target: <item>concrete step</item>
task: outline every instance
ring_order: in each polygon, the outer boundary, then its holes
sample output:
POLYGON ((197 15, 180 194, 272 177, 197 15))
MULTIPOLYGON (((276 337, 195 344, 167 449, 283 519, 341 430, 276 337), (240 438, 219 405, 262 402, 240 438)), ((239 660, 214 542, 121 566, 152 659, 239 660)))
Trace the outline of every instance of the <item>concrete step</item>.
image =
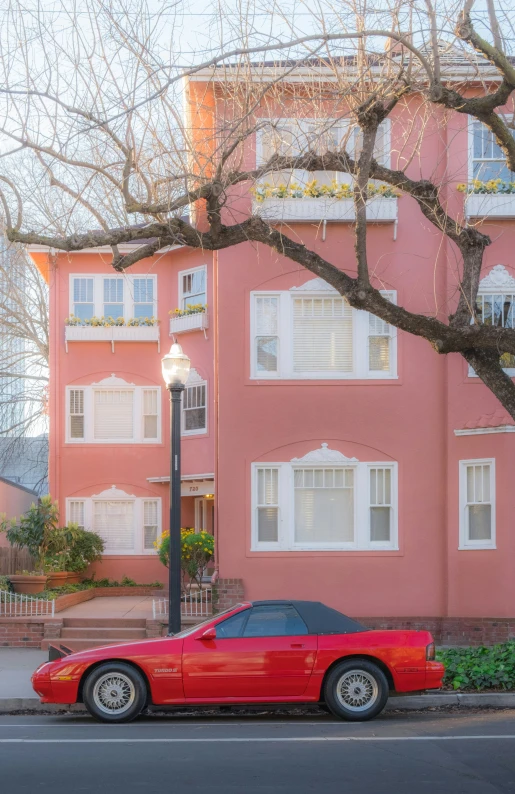
POLYGON ((146 628, 146 618, 101 618, 93 617, 91 618, 63 618, 63 627, 68 628, 74 627, 81 628, 97 627, 100 628, 146 628))
POLYGON ((63 627, 61 631, 61 639, 78 638, 76 639, 102 638, 106 641, 117 640, 120 638, 142 639, 146 638, 146 632, 145 628, 113 627, 63 627))
POLYGON ((61 643, 73 651, 85 650, 90 648, 94 648, 107 645, 119 645, 124 643, 141 642, 144 638, 136 639, 128 637, 121 637, 117 640, 112 640, 104 638, 97 638, 79 639, 75 638, 66 638, 49 640, 44 639, 41 644, 41 650, 48 650, 49 645, 53 645, 58 648, 61 643))

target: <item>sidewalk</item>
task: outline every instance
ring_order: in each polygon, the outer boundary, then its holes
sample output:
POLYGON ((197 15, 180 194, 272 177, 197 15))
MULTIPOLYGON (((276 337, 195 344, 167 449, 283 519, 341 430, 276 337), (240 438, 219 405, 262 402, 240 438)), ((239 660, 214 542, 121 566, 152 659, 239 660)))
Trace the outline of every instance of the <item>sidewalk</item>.
POLYGON ((152 604, 153 600, 152 596, 119 596, 96 598, 67 608, 56 614, 56 618, 130 618, 153 619, 152 604))
POLYGON ((7 698, 34 698, 35 694, 30 683, 30 677, 37 666, 48 659, 48 652, 37 649, 25 648, 0 648, 0 700, 7 698))

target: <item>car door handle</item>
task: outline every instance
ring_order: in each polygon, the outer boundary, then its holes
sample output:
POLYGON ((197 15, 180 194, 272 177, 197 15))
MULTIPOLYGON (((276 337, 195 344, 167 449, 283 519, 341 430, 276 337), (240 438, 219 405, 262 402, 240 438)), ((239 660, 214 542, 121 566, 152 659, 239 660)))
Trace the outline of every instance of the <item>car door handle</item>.
POLYGON ((305 647, 304 644, 300 643, 292 643, 291 646, 293 648, 303 648, 305 647))

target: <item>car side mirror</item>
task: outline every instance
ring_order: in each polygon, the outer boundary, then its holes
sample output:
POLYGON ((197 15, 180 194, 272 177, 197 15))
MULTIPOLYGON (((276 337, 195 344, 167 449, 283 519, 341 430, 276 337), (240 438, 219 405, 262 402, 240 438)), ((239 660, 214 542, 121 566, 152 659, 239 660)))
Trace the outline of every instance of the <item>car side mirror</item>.
POLYGON ((217 635, 216 634, 216 627, 211 627, 207 628, 201 635, 197 637, 197 640, 209 641, 210 640, 215 640, 217 635))

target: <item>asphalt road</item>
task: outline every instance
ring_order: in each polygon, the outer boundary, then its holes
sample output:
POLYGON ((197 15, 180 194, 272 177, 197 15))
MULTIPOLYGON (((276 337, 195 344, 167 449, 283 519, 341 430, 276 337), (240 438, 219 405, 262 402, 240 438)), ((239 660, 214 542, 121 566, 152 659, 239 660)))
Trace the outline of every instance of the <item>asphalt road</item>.
POLYGON ((149 716, 127 726, 103 726, 82 715, 28 716, 0 716, 0 791, 15 794, 42 792, 105 792, 111 794, 170 792, 177 794, 294 794, 321 792, 325 794, 418 794, 425 791, 435 794, 490 794, 494 792, 515 792, 515 710, 453 713, 389 713, 370 723, 341 723, 328 716, 206 717, 149 716))

